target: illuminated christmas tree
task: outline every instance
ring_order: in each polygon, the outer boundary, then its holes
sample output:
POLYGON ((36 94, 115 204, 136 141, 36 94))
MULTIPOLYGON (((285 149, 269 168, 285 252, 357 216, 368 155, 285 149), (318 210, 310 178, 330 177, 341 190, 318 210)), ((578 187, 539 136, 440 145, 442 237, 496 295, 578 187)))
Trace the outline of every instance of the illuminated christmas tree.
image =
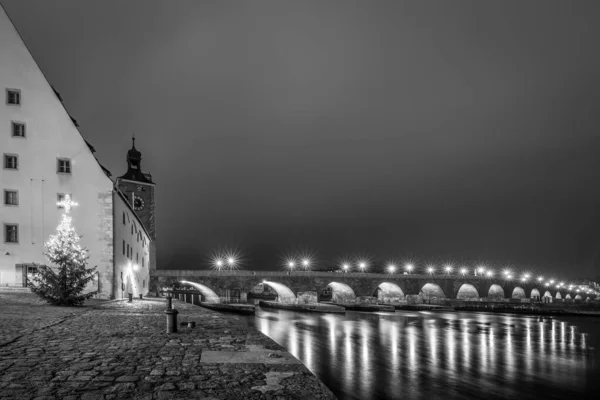
POLYGON ((69 215, 71 208, 76 205, 68 195, 58 205, 64 208, 61 221, 55 234, 51 235, 45 245, 46 250, 45 254, 48 260, 58 268, 41 266, 33 279, 32 291, 51 304, 67 306, 80 305, 97 293, 97 291, 83 293, 88 283, 94 279, 96 267, 86 268, 88 258, 88 251, 79 245, 79 238, 72 224, 72 219, 69 215))

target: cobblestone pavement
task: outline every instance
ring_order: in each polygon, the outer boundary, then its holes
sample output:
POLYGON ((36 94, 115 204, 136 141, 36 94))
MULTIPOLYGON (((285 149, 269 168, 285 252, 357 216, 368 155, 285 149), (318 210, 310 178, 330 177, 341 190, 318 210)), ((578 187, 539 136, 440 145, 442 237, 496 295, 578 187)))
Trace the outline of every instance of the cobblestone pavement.
MULTIPOLYGON (((47 311, 34 311, 42 314, 39 327, 0 347, 0 399, 63 399, 67 400, 122 399, 298 399, 334 399, 333 394, 301 364, 268 337, 238 321, 234 316, 219 313, 174 300, 174 307, 180 312, 179 321, 196 321, 196 328, 179 327, 179 333, 165 334, 165 301, 161 299, 144 299, 128 303, 124 301, 98 302, 92 307, 66 310, 55 307, 25 304, 17 317, 23 316, 36 307, 47 311)), ((4 295, 0 300, 0 310, 16 309, 15 302, 6 302, 4 295)), ((2 324, 12 322, 4 315, 2 324)))
POLYGON ((0 291, 0 346, 1 346, 33 331, 61 321, 65 318, 87 311, 92 307, 99 304, 104 301, 92 299, 88 301, 85 307, 54 307, 50 306, 31 293, 13 292, 4 292, 0 291))

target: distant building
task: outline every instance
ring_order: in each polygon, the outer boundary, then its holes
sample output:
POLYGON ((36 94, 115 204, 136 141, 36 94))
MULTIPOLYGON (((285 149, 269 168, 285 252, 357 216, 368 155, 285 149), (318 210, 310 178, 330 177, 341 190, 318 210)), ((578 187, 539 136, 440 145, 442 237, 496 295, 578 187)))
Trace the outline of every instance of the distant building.
POLYGON ((60 223, 61 210, 56 203, 68 193, 79 205, 71 210, 74 226, 81 238, 81 244, 89 250, 89 266, 97 266, 98 275, 93 285, 101 298, 122 298, 130 291, 135 295, 148 293, 150 269, 156 267, 155 259, 154 184, 150 176, 140 171, 141 153, 134 147, 127 153, 128 171, 114 183, 108 170, 101 165, 94 155, 95 149, 80 134, 77 123, 67 112, 58 93, 51 87, 2 7, 0 7, 0 145, 3 166, 0 170, 0 192, 2 199, 0 212, 0 285, 28 285, 28 279, 39 265, 48 263, 44 254, 44 243, 60 223))

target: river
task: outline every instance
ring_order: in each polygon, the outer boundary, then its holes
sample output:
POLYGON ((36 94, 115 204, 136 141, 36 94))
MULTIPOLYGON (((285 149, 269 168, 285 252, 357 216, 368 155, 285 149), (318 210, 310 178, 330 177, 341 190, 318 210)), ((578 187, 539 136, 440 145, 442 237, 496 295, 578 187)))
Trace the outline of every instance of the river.
POLYGON ((341 399, 451 399, 470 398, 501 399, 537 399, 600 398, 600 317, 570 317, 544 318, 503 314, 410 312, 380 313, 349 312, 344 315, 301 313, 257 308, 256 316, 245 317, 248 323, 270 337, 299 359, 341 399))

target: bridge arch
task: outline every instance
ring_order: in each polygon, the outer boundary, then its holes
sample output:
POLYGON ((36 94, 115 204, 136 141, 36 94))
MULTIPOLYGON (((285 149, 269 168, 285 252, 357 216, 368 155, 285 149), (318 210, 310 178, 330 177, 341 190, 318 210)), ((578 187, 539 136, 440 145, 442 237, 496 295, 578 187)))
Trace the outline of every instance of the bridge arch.
POLYGON ((296 303, 296 296, 290 288, 283 284, 276 282, 266 280, 261 283, 276 292, 277 296, 277 302, 282 303, 296 303))
POLYGON ((541 295, 538 289, 537 288, 533 288, 530 293, 530 297, 532 300, 536 300, 539 301, 541 296, 541 295))
POLYGON ((557 291, 555 297, 557 299, 562 299, 562 295, 560 291, 557 291))
POLYGON ((219 297, 213 290, 206 286, 198 283, 187 281, 181 281, 182 283, 190 285, 197 289, 202 295, 205 299, 204 302, 209 303, 220 303, 220 299, 219 297))
POLYGON ((571 297, 571 296, 568 292, 565 297, 565 299, 569 299, 570 301, 571 297))
POLYGON ((385 304, 396 303, 400 301, 405 299, 405 295, 401 288, 397 284, 388 282, 383 282, 378 285, 377 289, 375 290, 374 297, 377 297, 378 301, 385 304))
POLYGON ((467 283, 463 283, 460 287, 457 293, 456 298, 460 300, 476 300, 480 298, 479 293, 475 286, 471 284, 467 283))
POLYGON ((505 297, 505 293, 503 287, 498 284, 494 284, 490 286, 488 293, 488 298, 492 299, 493 300, 503 300, 505 297))
POLYGON ((344 283, 334 281, 329 283, 321 293, 321 297, 325 299, 330 299, 331 302, 336 303, 354 303, 356 300, 356 295, 353 289, 348 285, 344 283))
POLYGON ((523 288, 519 286, 518 286, 513 289, 512 296, 513 299, 522 299, 526 298, 526 294, 523 288))
POLYGON ((582 296, 578 294, 577 294, 574 299, 577 300, 582 300, 582 296))
POLYGON ((447 298, 447 296, 439 285, 434 283, 426 283, 420 290, 419 294, 422 298, 427 299, 435 299, 439 298, 440 299, 447 298))

